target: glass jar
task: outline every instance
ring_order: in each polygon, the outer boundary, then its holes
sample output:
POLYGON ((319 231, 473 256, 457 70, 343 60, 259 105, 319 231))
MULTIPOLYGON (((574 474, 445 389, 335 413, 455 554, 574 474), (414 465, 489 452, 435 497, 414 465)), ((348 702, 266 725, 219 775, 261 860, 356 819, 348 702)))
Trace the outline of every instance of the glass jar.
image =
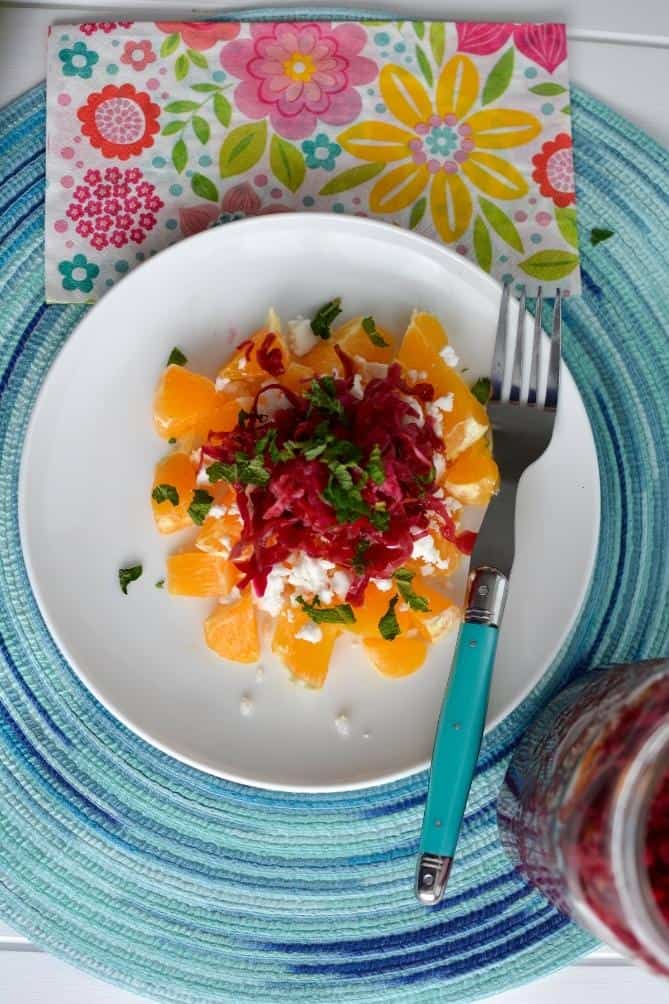
POLYGON ((655 971, 669 975, 669 661, 654 661, 593 670, 562 691, 536 719, 518 746, 510 765, 498 800, 498 819, 502 844, 523 875, 543 892, 557 907, 596 936, 622 952, 641 960, 655 971))

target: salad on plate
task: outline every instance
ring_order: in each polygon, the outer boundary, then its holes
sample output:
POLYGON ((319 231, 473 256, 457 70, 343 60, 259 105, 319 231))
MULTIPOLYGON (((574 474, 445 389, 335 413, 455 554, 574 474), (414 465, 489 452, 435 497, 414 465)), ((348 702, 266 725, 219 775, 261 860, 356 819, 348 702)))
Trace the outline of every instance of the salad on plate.
POLYGON ((491 452, 486 380, 469 387, 458 370, 458 359, 438 318, 416 310, 400 342, 367 315, 337 325, 342 306, 337 298, 321 308, 312 319, 298 318, 284 326, 271 309, 265 326, 236 348, 213 381, 188 369, 185 354, 174 348, 154 398, 154 428, 173 448, 156 466, 151 498, 156 527, 162 535, 191 530, 187 543, 167 559, 166 586, 173 595, 211 598, 216 601, 203 626, 206 645, 226 660, 252 664, 259 659, 264 637, 294 677, 313 688, 324 686, 333 646, 359 640, 372 666, 385 676, 405 676, 421 668, 429 647, 458 624, 462 612, 449 590, 449 579, 473 546, 475 534, 461 527, 464 507, 485 505, 498 487, 499 474, 491 452))

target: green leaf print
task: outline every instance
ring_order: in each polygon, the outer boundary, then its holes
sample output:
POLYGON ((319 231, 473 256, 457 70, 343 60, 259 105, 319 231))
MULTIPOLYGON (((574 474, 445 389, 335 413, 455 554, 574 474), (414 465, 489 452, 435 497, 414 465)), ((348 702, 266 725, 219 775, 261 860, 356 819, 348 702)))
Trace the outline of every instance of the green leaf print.
POLYGON ((501 96, 507 89, 512 79, 514 66, 514 49, 512 45, 495 64, 491 70, 486 80, 483 91, 481 101, 481 105, 487 105, 501 96))
POLYGON ((242 125, 234 129, 228 134, 221 147, 219 157, 219 170, 222 178, 232 177, 252 168, 262 156, 265 149, 267 136, 267 126, 265 121, 261 121, 255 124, 242 125))
POLYGON ((473 232, 473 241, 476 258, 480 266, 484 271, 489 272, 492 264, 492 245, 489 233, 485 224, 481 216, 477 215, 474 225, 473 232))
POLYGON ((528 275, 541 280, 551 280, 560 279, 568 275, 575 269, 579 262, 578 254, 558 249, 549 249, 536 253, 518 265, 528 275))
POLYGON ((304 156, 299 149, 286 140, 274 135, 270 145, 270 165, 275 177, 293 193, 299 189, 305 177, 306 169, 304 156))
POLYGON ((562 208, 558 207, 555 211, 556 221, 561 234, 569 244, 578 249, 579 244, 578 235, 576 210, 573 208, 562 208))
POLYGON ((479 205, 481 210, 487 221, 500 238, 517 251, 522 253, 524 249, 521 237, 516 227, 509 216, 500 208, 496 205, 483 197, 479 197, 479 205))
POLYGON ((320 191, 319 195, 334 195, 354 188, 375 177, 385 169, 386 164, 382 162, 361 165, 353 167, 344 171, 330 179, 320 191))

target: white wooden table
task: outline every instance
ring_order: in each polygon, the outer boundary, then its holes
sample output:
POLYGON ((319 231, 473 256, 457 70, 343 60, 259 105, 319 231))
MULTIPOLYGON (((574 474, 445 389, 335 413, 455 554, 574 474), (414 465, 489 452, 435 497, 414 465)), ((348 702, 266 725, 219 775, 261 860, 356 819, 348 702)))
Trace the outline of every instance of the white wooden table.
MULTIPOLYGON (((602 99, 669 147, 669 0, 450 0, 346 0, 347 6, 393 11, 429 18, 499 20, 566 20, 569 26, 571 80, 602 99)), ((133 17, 183 19, 250 5, 249 0, 206 0, 195 8, 170 0, 146 0, 113 6, 100 0, 89 0, 76 6, 24 3, 0 4, 0 106, 43 79, 47 26, 57 21, 90 20, 124 14, 133 17)), ((139 1004, 144 999, 109 986, 43 953, 0 922, 0 1004, 139 1004)), ((593 1004, 669 1004, 669 985, 626 963, 610 950, 602 950, 558 973, 520 989, 489 999, 491 1004, 564 1004, 565 999, 593 1004)), ((288 6, 274 0, 258 0, 257 6, 288 6)))

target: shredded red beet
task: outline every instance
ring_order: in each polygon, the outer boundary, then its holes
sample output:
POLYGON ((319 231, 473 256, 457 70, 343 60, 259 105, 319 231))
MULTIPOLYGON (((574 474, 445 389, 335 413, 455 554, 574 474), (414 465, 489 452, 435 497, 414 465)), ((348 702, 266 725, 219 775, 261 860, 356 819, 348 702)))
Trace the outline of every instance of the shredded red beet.
POLYGON ((266 335, 257 351, 256 356, 259 366, 271 375, 277 377, 285 372, 282 353, 279 344, 273 345, 277 340, 276 335, 271 332, 266 335))
MULTIPOLYGON (((388 577, 410 557, 415 540, 437 528, 444 538, 456 541, 463 552, 471 547, 470 534, 457 535, 454 522, 442 500, 435 497, 434 458, 444 447, 429 416, 420 423, 415 408, 416 390, 405 383, 399 364, 390 365, 386 377, 372 379, 366 386, 361 400, 352 393, 355 371, 349 356, 339 353, 347 376, 340 379, 325 376, 308 384, 301 395, 276 382, 260 390, 251 409, 231 432, 211 434, 203 449, 206 466, 215 461, 234 466, 236 495, 243 526, 241 538, 230 556, 244 576, 240 588, 252 581, 257 595, 263 595, 270 569, 297 549, 315 558, 326 558, 351 571, 353 578, 347 601, 361 604, 367 583, 371 577, 388 577), (258 413, 260 395, 269 390, 281 390, 286 403, 269 418, 258 413)), ((257 356, 265 367, 275 366, 277 347, 264 350, 265 341, 257 356)), ((431 384, 418 384, 420 401, 431 400, 435 393, 431 384)))

